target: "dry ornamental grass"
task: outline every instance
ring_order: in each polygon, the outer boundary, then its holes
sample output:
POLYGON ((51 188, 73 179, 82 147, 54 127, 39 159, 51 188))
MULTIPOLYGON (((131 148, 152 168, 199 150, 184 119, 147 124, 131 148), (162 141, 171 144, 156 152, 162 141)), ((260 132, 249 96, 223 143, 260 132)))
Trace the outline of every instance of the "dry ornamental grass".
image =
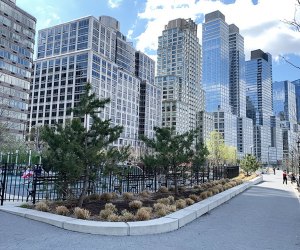
POLYGON ((88 212, 88 210, 77 207, 74 210, 74 214, 77 219, 82 219, 86 220, 89 219, 91 214, 89 210, 88 212))

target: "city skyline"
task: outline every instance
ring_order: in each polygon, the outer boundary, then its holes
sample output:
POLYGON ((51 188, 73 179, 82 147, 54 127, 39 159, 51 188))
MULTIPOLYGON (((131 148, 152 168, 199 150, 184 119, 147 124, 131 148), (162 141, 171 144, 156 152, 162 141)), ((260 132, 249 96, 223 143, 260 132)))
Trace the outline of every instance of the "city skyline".
MULTIPOLYGON (((259 48, 271 54, 273 58, 273 81, 289 80, 293 81, 299 78, 299 69, 292 66, 283 60, 279 55, 282 55, 296 65, 300 65, 300 55, 296 45, 300 38, 300 33, 292 30, 290 26, 282 22, 282 20, 290 20, 294 18, 296 0, 282 0, 274 2, 270 0, 252 1, 231 0, 217 1, 198 1, 184 0, 159 2, 152 0, 140 1, 118 0, 111 0, 98 2, 95 0, 91 0, 83 2, 66 0, 62 1, 52 0, 48 1, 40 0, 17 0, 17 5, 24 9, 37 18, 37 31, 42 29, 75 19, 79 17, 91 15, 95 16, 106 15, 116 18, 121 24, 121 32, 127 36, 129 41, 132 41, 135 47, 148 55, 156 61, 157 37, 164 26, 169 20, 179 18, 190 18, 200 25, 204 20, 204 15, 212 11, 219 10, 225 15, 228 23, 235 23, 240 29, 240 33, 245 39, 245 52, 246 60, 250 59, 250 51, 259 48), (268 6, 272 6, 272 12, 268 12, 268 6), (100 7, 95 9, 95 5, 100 7), (269 15, 265 15, 266 11, 269 15)), ((198 34, 200 40, 201 42, 201 34, 198 34)), ((201 25, 197 28, 201 30, 201 25)))

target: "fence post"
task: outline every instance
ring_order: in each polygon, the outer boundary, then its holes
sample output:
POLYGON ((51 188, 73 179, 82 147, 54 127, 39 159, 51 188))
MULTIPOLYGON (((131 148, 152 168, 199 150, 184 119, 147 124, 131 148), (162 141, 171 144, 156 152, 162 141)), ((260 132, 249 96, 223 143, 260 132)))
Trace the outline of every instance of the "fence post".
POLYGON ((37 177, 36 173, 34 173, 33 180, 33 190, 31 191, 32 199, 33 204, 35 204, 36 200, 36 193, 37 181, 37 177))
POLYGON ((2 172, 3 176, 3 179, 1 181, 1 206, 3 206, 4 199, 5 193, 6 180, 7 172, 7 163, 5 163, 4 166, 4 175, 2 172))

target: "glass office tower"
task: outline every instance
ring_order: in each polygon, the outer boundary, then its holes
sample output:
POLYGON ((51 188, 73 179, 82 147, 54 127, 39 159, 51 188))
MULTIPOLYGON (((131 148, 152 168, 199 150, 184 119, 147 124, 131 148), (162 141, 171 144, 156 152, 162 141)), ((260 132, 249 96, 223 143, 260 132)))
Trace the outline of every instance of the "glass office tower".
POLYGON ((269 157, 270 147, 274 146, 271 142, 271 117, 273 113, 272 74, 272 58, 269 53, 265 53, 261 50, 256 50, 251 52, 251 60, 246 62, 246 78, 247 88, 246 107, 247 117, 252 119, 254 128, 253 132, 254 136, 254 153, 258 159, 264 163, 269 163, 269 157))
POLYGON ((34 44, 35 42, 35 35, 36 19, 16 5, 16 1, 2 0, 0 2, 0 58, 0 122, 7 128, 10 133, 19 139, 25 138, 24 137, 27 121, 28 106, 30 89, 30 81, 32 70, 34 44))
POLYGON ((289 81, 282 81, 278 82, 273 82, 273 99, 274 113, 276 117, 280 120, 280 127, 282 128, 283 148, 283 160, 287 165, 291 157, 290 153, 297 148, 296 142, 298 138, 298 131, 296 106, 296 86, 289 81))
POLYGON ((229 27, 229 67, 230 71, 229 80, 230 104, 232 113, 240 117, 246 117, 246 93, 245 70, 245 65, 244 42, 244 38, 239 34, 239 29, 236 25, 232 24, 229 27))
POLYGON ((163 91, 162 114, 162 126, 175 128, 177 132, 182 133, 196 128, 196 118, 197 112, 204 110, 204 93, 201 87, 201 48, 197 34, 197 25, 190 19, 177 19, 171 21, 166 25, 162 35, 158 38, 157 65, 157 75, 156 79, 157 85, 161 86, 163 91))
POLYGON ((297 121, 300 125, 300 79, 298 79, 292 82, 295 86, 296 100, 296 107, 297 117, 297 121))
POLYGON ((205 108, 207 112, 214 112, 220 110, 227 112, 231 112, 229 93, 229 26, 225 21, 225 17, 219 10, 205 15, 205 21, 203 24, 202 29, 203 69, 203 76, 202 81, 206 96, 206 106, 205 108))

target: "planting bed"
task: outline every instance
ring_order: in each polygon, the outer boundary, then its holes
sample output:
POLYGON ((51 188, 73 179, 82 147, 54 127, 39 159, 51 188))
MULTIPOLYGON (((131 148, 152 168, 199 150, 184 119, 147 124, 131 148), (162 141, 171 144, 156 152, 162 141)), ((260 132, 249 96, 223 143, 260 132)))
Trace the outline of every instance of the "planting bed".
POLYGON ((86 197, 83 204, 82 208, 77 208, 77 201, 75 200, 70 201, 44 202, 40 202, 30 207, 38 210, 83 219, 99 221, 142 221, 161 217, 181 209, 219 193, 235 186, 243 183, 243 180, 248 180, 249 178, 243 179, 243 176, 232 180, 226 179, 208 182, 191 188, 179 187, 178 193, 176 196, 173 188, 168 189, 165 187, 161 187, 159 191, 155 193, 151 193, 147 191, 137 194, 129 193, 125 193, 121 195, 114 193, 105 193, 101 195, 94 194, 86 197))

